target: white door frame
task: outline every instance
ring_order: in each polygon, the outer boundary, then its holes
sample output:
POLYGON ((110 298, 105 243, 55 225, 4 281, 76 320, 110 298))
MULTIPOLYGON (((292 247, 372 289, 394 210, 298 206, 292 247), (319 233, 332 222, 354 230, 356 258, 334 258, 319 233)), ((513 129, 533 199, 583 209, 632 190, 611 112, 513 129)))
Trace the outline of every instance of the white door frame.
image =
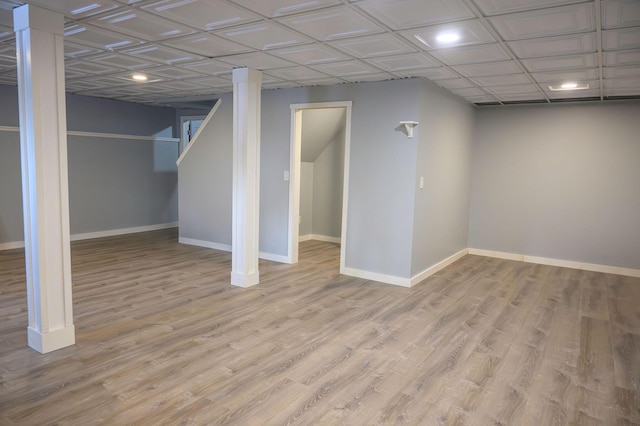
POLYGON ((340 272, 343 272, 345 265, 347 226, 348 197, 350 153, 352 101, 343 101, 339 102, 332 102, 291 104, 291 134, 290 157, 290 179, 289 192, 288 263, 298 263, 299 223, 301 164, 302 111, 306 109, 339 108, 345 108, 346 115, 345 126, 344 157, 343 197, 342 208, 342 220, 341 239, 340 272))

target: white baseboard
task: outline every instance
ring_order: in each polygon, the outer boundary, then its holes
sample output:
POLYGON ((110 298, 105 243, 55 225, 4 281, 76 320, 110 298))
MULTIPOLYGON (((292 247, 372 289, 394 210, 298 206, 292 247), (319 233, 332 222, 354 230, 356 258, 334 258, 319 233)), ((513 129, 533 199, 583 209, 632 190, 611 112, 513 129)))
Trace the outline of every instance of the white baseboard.
POLYGON ((259 258, 261 259, 282 263, 286 263, 290 264, 291 262, 290 258, 288 256, 275 254, 271 253, 261 252, 259 252, 259 258))
POLYGON ((563 267, 575 269, 621 275, 636 277, 640 277, 640 270, 627 268, 596 264, 558 259, 540 257, 518 254, 471 248, 468 249, 469 254, 512 260, 545 265, 563 267))
POLYGON ((355 277, 379 282, 389 284, 405 287, 411 287, 411 279, 388 275, 352 268, 345 267, 339 272, 342 274, 355 277))
POLYGON ((468 249, 465 248, 443 260, 435 264, 416 275, 410 280, 410 286, 415 285, 437 272, 448 266, 463 257, 468 253, 468 249))
POLYGON ((179 237, 179 243, 191 245, 208 248, 222 251, 231 252, 231 245, 229 244, 218 243, 202 240, 183 237, 179 237))
POLYGON ((0 251, 5 250, 24 248, 24 241, 18 241, 14 242, 0 243, 0 251))
POLYGON ((322 241, 327 242, 340 244, 341 242, 341 238, 339 237, 334 237, 316 234, 307 234, 299 237, 299 242, 302 242, 312 240, 322 241))
MULTIPOLYGON (((231 252, 232 246, 228 244, 217 243, 208 241, 201 240, 182 237, 179 237, 179 243, 209 248, 222 251, 231 252)), ((290 259, 287 256, 263 252, 259 252, 259 258, 261 259, 283 263, 291 263, 290 259)))
MULTIPOLYGON (((144 226, 109 230, 78 234, 72 234, 70 237, 70 241, 75 241, 98 238, 121 235, 158 230, 178 227, 178 222, 167 223, 144 226)), ((24 241, 15 241, 17 242, 0 243, 0 251, 5 250, 21 248, 24 248, 24 241)))
POLYGON ((115 236, 136 233, 173 228, 178 227, 178 222, 166 223, 136 227, 116 229, 94 232, 78 234, 72 234, 70 238, 73 241, 115 236))

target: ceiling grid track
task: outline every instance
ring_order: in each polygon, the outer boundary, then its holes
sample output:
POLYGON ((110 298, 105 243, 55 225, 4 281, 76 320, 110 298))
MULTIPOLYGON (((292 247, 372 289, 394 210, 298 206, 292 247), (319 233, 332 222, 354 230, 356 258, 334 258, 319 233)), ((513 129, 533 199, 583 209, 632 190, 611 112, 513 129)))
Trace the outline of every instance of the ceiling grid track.
POLYGON ((597 52, 598 74, 599 78, 600 98, 601 101, 604 100, 604 86, 603 69, 602 34, 602 21, 601 4, 601 0, 595 0, 595 8, 596 30, 597 52))
POLYGON ((65 82, 69 93, 157 105, 170 105, 182 99, 214 99, 232 91, 231 69, 247 66, 262 71, 266 90, 422 77, 475 105, 640 99, 640 0, 187 0, 0 0, 0 84, 17 85, 13 8, 26 3, 65 15, 65 82), (145 74, 145 83, 134 81, 133 74, 145 74), (454 40, 441 40, 441 35, 453 36, 454 40))
POLYGON ((522 64, 518 58, 507 44, 502 39, 493 26, 479 9, 473 1, 474 0, 464 0, 465 4, 473 11, 487 31, 491 34, 500 46, 532 84, 536 86, 538 90, 543 96, 547 103, 551 102, 548 96, 537 81, 533 78, 529 72, 522 64))

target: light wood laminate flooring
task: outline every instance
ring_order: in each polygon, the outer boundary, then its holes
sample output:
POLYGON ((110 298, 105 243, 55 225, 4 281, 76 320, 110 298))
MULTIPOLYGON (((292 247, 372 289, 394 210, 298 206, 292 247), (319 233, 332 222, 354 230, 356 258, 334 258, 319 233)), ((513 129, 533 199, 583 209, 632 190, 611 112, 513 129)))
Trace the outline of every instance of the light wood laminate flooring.
POLYGON ((42 355, 26 347, 27 312, 22 250, 0 251, 0 425, 92 425, 101 424, 364 425, 387 424, 444 425, 640 425, 640 279, 468 255, 410 290, 339 275, 338 246, 309 240, 301 245, 300 264, 290 265, 261 261, 261 285, 248 289, 230 287, 230 253, 178 244, 176 229, 132 235, 72 243, 73 295, 77 345, 42 355))

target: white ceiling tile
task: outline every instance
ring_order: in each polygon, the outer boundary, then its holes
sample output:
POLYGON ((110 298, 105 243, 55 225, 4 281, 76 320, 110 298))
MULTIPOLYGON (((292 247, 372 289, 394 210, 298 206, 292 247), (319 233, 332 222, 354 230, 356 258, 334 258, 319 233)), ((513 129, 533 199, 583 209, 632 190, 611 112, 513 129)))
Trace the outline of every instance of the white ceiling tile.
POLYGON ((334 5, 339 4, 340 0, 258 0, 231 0, 235 3, 251 9, 267 17, 276 17, 299 13, 322 8, 334 5))
POLYGON ((530 79, 524 74, 510 74, 506 75, 494 76, 476 77, 469 79, 479 86, 485 87, 490 86, 499 86, 518 85, 527 84, 531 83, 530 79))
POLYGON ((440 67, 438 68, 434 68, 394 72, 394 74, 400 77, 420 77, 428 79, 434 81, 445 79, 452 79, 457 78, 460 76, 448 68, 444 67, 440 67))
POLYGON ((604 57, 604 64, 607 66, 632 65, 636 64, 640 64, 640 50, 626 50, 624 51, 605 52, 604 57))
POLYGON ((201 87, 197 84, 188 80, 184 80, 182 81, 169 81, 158 83, 153 85, 152 89, 159 87, 166 91, 179 91, 183 92, 186 91, 190 91, 195 92, 201 87))
POLYGON ((83 23, 84 24, 72 24, 65 27, 65 42, 70 41, 78 44, 91 46, 103 50, 111 50, 136 45, 141 43, 140 39, 116 33, 106 30, 99 29, 83 23))
POLYGON ((462 89, 455 89, 451 90, 451 92, 458 95, 463 97, 480 96, 485 96, 486 94, 484 91, 478 88, 464 88, 462 89))
POLYGON ((262 86, 263 88, 268 90, 277 89, 295 88, 303 86, 301 83, 298 83, 294 81, 282 81, 284 82, 276 83, 269 83, 262 86))
POLYGON ((228 64, 224 63, 211 59, 199 61, 193 63, 181 64, 177 64, 176 66, 204 74, 211 75, 231 74, 233 68, 228 64))
POLYGON ((92 83, 93 82, 100 85, 100 87, 107 88, 114 86, 123 86, 129 83, 121 78, 117 78, 112 76, 95 76, 91 78, 92 83))
POLYGON ((502 48, 497 44, 477 45, 478 46, 459 47, 432 51, 429 53, 447 65, 455 65, 481 63, 486 62, 507 60, 509 57, 502 48))
POLYGON ((356 5, 394 30, 399 30, 411 27, 424 26, 459 20, 469 19, 475 17, 471 11, 465 6, 463 1, 459 0, 432 0, 427 2, 423 0, 367 0, 356 3, 356 5))
POLYGON ((227 56, 218 58, 222 62, 228 63, 234 67, 246 67, 259 70, 265 70, 269 69, 290 67, 294 65, 293 63, 270 55, 262 52, 253 52, 244 54, 227 56))
POLYGON ((575 34, 556 37, 550 37, 510 42, 508 44, 511 49, 519 59, 568 55, 572 55, 595 52, 597 48, 595 37, 595 33, 583 33, 581 34, 575 34))
POLYGON ((583 3, 574 5, 517 13, 489 18, 494 27, 505 40, 513 40, 570 34, 595 30, 595 23, 594 6, 590 3, 583 3))
POLYGON ((340 40, 329 43, 333 46, 340 49, 349 54, 361 59, 380 56, 401 54, 416 51, 414 49, 391 34, 385 33, 344 40, 340 40))
POLYGON ((105 74, 112 73, 118 71, 118 69, 105 64, 96 63, 92 62, 88 62, 77 60, 70 60, 65 62, 65 68, 78 72, 88 74, 105 74))
POLYGON ((295 80, 293 81, 316 79, 330 77, 325 74, 315 70, 306 67, 300 66, 295 67, 274 70, 270 70, 269 74, 278 78, 285 80, 295 80))
POLYGON ((314 44, 308 45, 269 51, 271 53, 298 64, 307 65, 328 62, 340 61, 349 59, 348 56, 330 47, 318 44, 314 44))
POLYGON ((527 84, 513 85, 497 86, 485 87, 485 90, 490 93, 495 95, 514 94, 530 93, 534 93, 538 91, 538 87, 533 84, 529 83, 527 84))
POLYGON ((68 91, 77 91, 95 89, 102 87, 100 83, 93 81, 93 79, 88 79, 84 80, 77 80, 69 81, 65 82, 65 89, 68 91))
POLYGON ((417 28, 400 32, 404 37, 421 48, 429 50, 443 48, 449 48, 457 46, 463 46, 487 43, 493 43, 496 41, 490 33, 484 27, 479 20, 470 20, 422 28, 417 28), (444 33, 449 33, 457 35, 460 39, 451 43, 444 43, 437 40, 438 36, 444 33))
POLYGON ((255 21, 262 18, 241 8, 228 3, 222 0, 161 0, 140 7, 147 11, 205 31, 209 31, 231 26, 243 24, 255 21))
POLYGON ((309 38, 271 22, 263 22, 258 24, 253 24, 229 29, 217 32, 217 35, 259 50, 263 50, 280 48, 312 42, 309 38))
POLYGON ((135 70, 148 67, 155 66, 155 64, 143 59, 139 59, 117 53, 106 53, 84 58, 85 61, 91 61, 91 63, 104 65, 121 69, 135 70))
POLYGON ((193 71, 181 68, 170 66, 161 67, 145 70, 147 74, 160 77, 166 80, 178 80, 194 78, 203 77, 203 74, 198 73, 193 71))
POLYGON ((484 96, 468 96, 464 98, 466 100, 474 104, 493 103, 497 102, 495 98, 491 96, 486 95, 484 96))
POLYGON ((135 9, 126 8, 125 10, 118 9, 116 13, 105 15, 89 22, 104 29, 115 31, 148 41, 158 41, 182 36, 193 33, 195 31, 189 27, 162 19, 151 14, 135 9))
POLYGON ((331 85, 335 85, 344 83, 345 81, 338 78, 330 77, 327 78, 313 79, 299 81, 302 83, 306 86, 312 86, 331 85))
POLYGON ((634 26, 640 26, 640 2, 637 0, 607 0, 602 3, 603 7, 603 18, 602 16, 603 28, 607 29, 634 26))
POLYGON ((14 70, 11 71, 0 73, 0 84, 11 85, 17 85, 17 72, 14 70))
POLYGON ((534 9, 557 6, 582 2, 585 0, 474 0, 475 3, 482 12, 486 15, 494 15, 518 12, 534 9))
POLYGON ((469 65, 462 65, 451 67, 457 72, 466 77, 478 77, 495 75, 514 74, 521 73, 522 71, 514 61, 501 61, 503 62, 484 63, 469 65))
POLYGON ((596 79, 598 78, 598 69, 594 68, 586 69, 569 71, 559 72, 551 72, 531 73, 531 76, 539 83, 551 83, 549 84, 560 83, 570 81, 586 81, 596 79))
POLYGON ((120 72, 115 74, 111 74, 105 77, 118 80, 122 82, 121 84, 133 85, 137 86, 138 90, 153 90, 148 87, 153 83, 164 81, 166 80, 160 76, 156 76, 149 74, 145 74, 149 78, 145 81, 138 81, 132 77, 140 72, 125 71, 127 72, 120 72))
POLYGON ((82 45, 70 42, 65 40, 64 44, 65 56, 72 58, 80 58, 85 56, 92 55, 102 52, 101 50, 94 47, 82 45))
POLYGON ((182 38, 163 42, 164 45, 168 45, 175 48, 200 55, 209 57, 213 57, 241 53, 246 53, 252 49, 242 45, 216 36, 208 33, 201 33, 182 38))
POLYGON ((282 23, 303 33, 322 41, 334 40, 342 38, 353 37, 382 32, 383 29, 364 17, 350 9, 342 8, 332 8, 332 9, 284 18, 279 20, 282 23))
POLYGON ((640 48, 640 28, 629 28, 627 29, 602 31, 603 43, 603 50, 611 50, 634 49, 640 48))
POLYGON ((585 55, 563 56, 559 57, 543 58, 530 59, 522 60, 522 63, 529 72, 538 72, 549 71, 566 70, 586 68, 593 68, 596 64, 595 55, 591 54, 585 55))
POLYGON ((614 96, 618 97, 623 96, 621 97, 628 96, 639 96, 640 94, 640 87, 635 87, 637 88, 611 89, 604 89, 604 95, 607 96, 614 96))
POLYGON ((183 62, 192 62, 203 58, 202 56, 195 54, 152 43, 148 43, 132 49, 125 49, 120 52, 122 53, 137 58, 141 58, 155 62, 171 65, 183 62))
POLYGON ((527 101, 542 100, 546 99, 544 95, 540 92, 534 92, 530 93, 507 93, 496 95, 497 99, 502 102, 527 101))
POLYGON ((640 78, 620 78, 616 79, 604 79, 604 87, 608 89, 612 89, 613 88, 617 89, 634 88, 640 88, 640 78))
POLYGON ((438 80, 437 85, 449 90, 457 89, 470 88, 476 87, 475 85, 467 80, 462 78, 455 78, 457 79, 438 80))
POLYGON ((368 65, 355 60, 349 61, 315 65, 313 68, 326 74, 340 77, 367 74, 378 73, 378 70, 368 65))
POLYGON ((419 69, 440 67, 440 64, 433 60, 426 57, 422 54, 418 53, 409 53, 411 54, 406 54, 394 56, 387 56, 379 58, 371 58, 367 60, 367 62, 384 70, 393 72, 398 71, 404 71, 412 69, 419 69))
POLYGON ((7 38, 11 38, 14 37, 14 33, 13 28, 12 28, 8 26, 0 25, 0 40, 7 38))
POLYGON ((75 19, 86 17, 109 11, 121 6, 108 0, 29 0, 28 3, 62 13, 75 19))
POLYGON ((350 76, 344 76, 343 79, 350 82, 369 82, 389 80, 394 78, 393 76, 387 73, 372 73, 370 74, 366 74, 350 76))
POLYGON ((600 89, 595 89, 593 90, 586 90, 566 91, 546 92, 547 96, 552 99, 570 99, 589 98, 593 98, 600 97, 600 89))
POLYGON ((200 88, 227 88, 233 86, 233 82, 227 79, 221 77, 215 76, 211 76, 207 77, 187 80, 190 82, 197 85, 200 88))
POLYGON ((603 70, 604 74, 604 78, 615 78, 636 77, 640 77, 640 67, 636 66, 627 66, 623 67, 604 67, 603 70))

